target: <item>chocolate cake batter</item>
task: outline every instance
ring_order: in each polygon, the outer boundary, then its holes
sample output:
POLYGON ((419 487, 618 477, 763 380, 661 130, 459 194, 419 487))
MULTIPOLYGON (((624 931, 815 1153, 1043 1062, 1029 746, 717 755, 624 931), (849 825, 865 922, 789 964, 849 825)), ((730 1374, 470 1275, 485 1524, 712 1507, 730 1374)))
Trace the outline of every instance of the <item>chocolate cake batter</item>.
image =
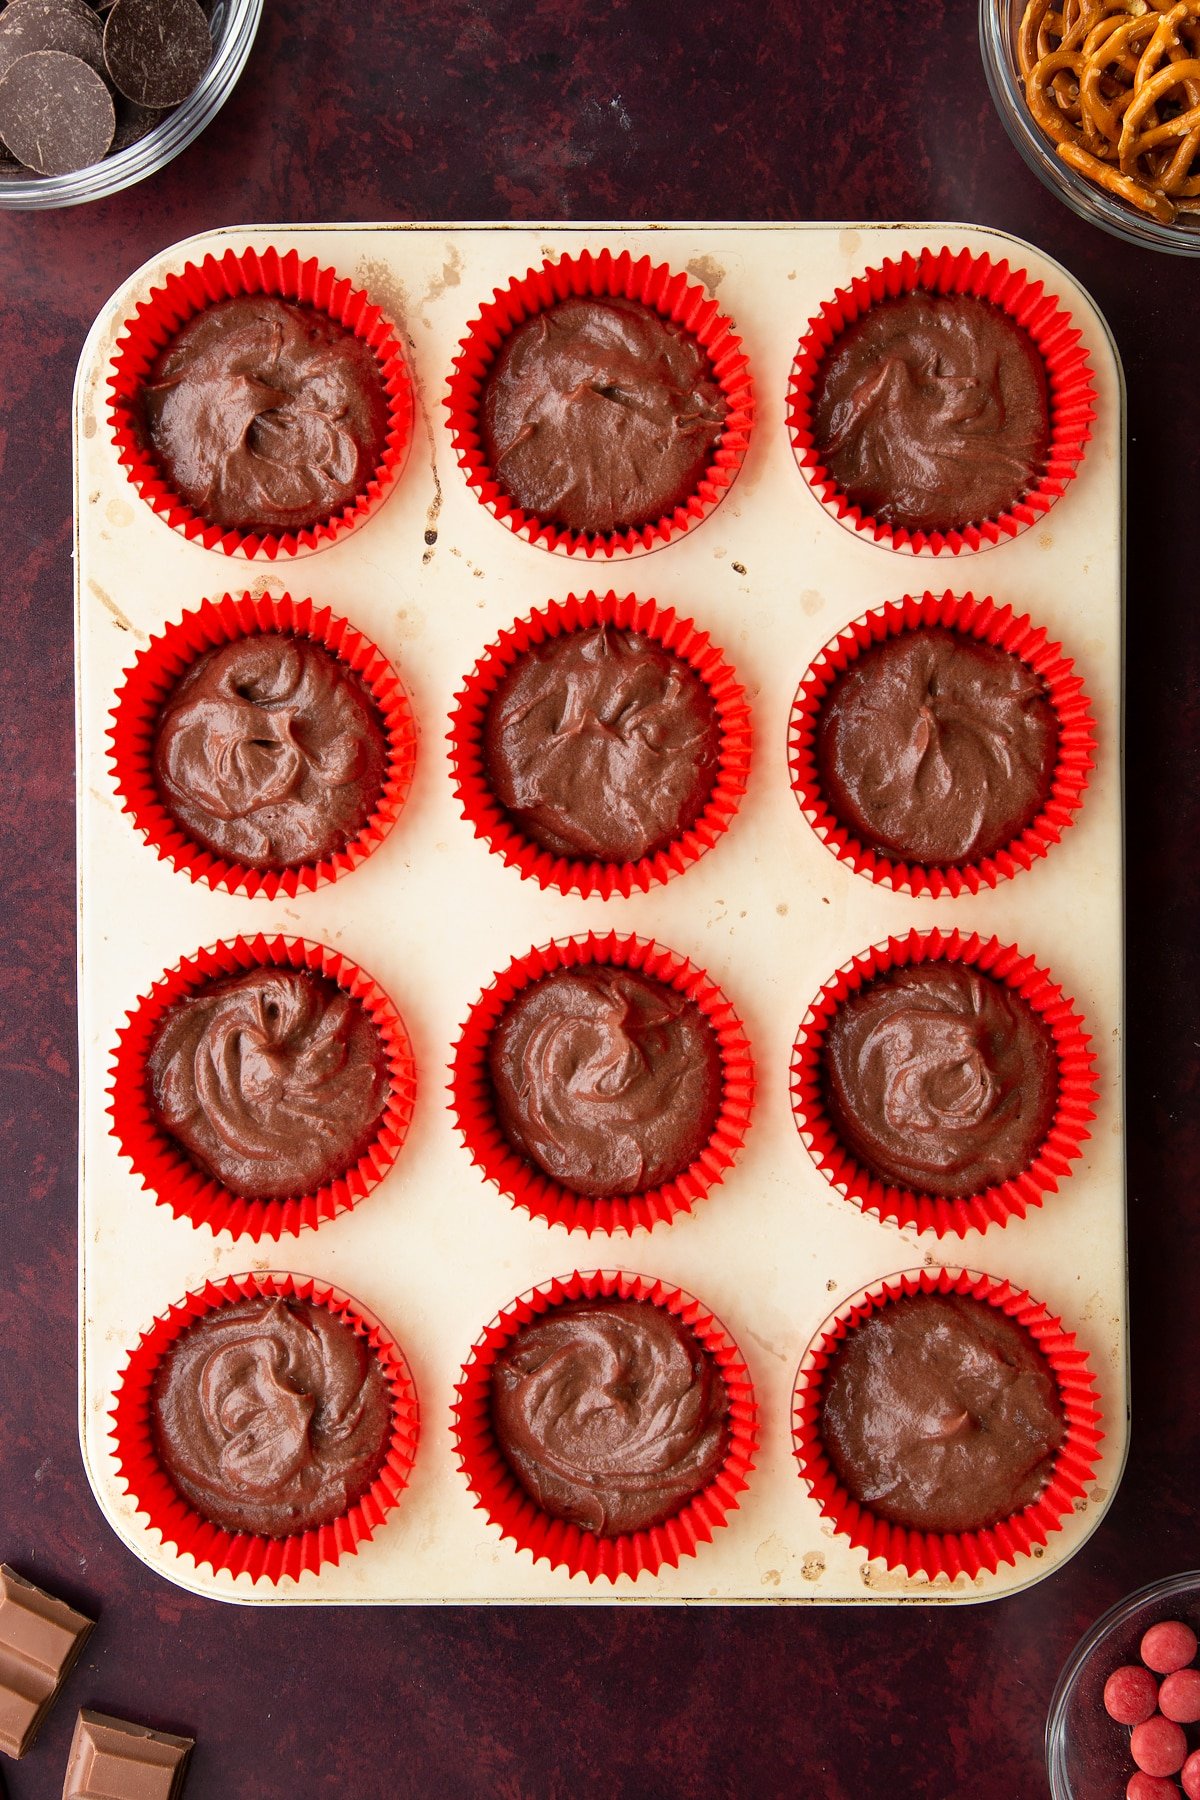
POLYGON ((720 1469, 726 1446, 727 1393, 721 1375, 693 1332, 665 1309, 648 1302, 595 1300, 570 1302, 532 1320, 498 1357, 492 1373, 492 1422, 499 1448, 523 1487, 543 1510, 604 1537, 651 1527, 678 1512, 720 1469))
POLYGON ((1032 1337, 1004 1313, 969 1296, 918 1294, 887 1304, 851 1330, 829 1365, 819 1432, 832 1465, 849 1494, 871 1512, 902 1528, 939 1532, 982 1530, 1032 1503, 1045 1488, 1066 1429, 1054 1374, 1032 1337))
POLYGON ((218 301, 188 321, 152 364, 141 398, 144 433, 168 480, 193 510, 211 523, 245 532, 296 531, 329 519, 363 492, 378 466, 389 428, 389 404, 379 363, 368 345, 319 310, 266 295, 218 301))
POLYGON ((1011 842, 1040 811, 1050 790, 1057 753, 1057 721, 1041 678, 1017 656, 952 630, 921 628, 888 639, 864 652, 831 684, 816 723, 815 748, 823 790, 832 812, 869 848, 924 865, 950 864, 990 856, 1011 842))
POLYGON ((281 869, 335 854, 356 838, 376 806, 384 784, 387 755, 385 730, 376 705, 354 672, 319 644, 287 633, 264 633, 219 646, 194 662, 164 704, 156 728, 153 757, 156 782, 165 807, 194 839, 217 853, 263 869, 281 869))
POLYGON ((906 529, 947 532, 992 518, 1013 505, 1040 478, 1051 436, 1044 362, 1028 333, 1000 308, 978 297, 917 292, 878 302, 834 340, 818 371, 812 395, 812 436, 823 463, 852 503, 877 520, 906 529))
POLYGON ((148 1055, 149 1095, 158 1124, 208 1173, 232 1191, 253 1200, 306 1195, 349 1169, 372 1141, 387 1101, 389 1088, 386 1052, 376 1027, 360 1003, 333 982, 305 971, 267 966, 215 982, 172 1005, 158 1027, 148 1055))
POLYGON ((570 298, 521 323, 502 346, 482 389, 480 422, 483 445, 499 483, 517 506, 547 523, 582 532, 604 534, 656 522, 692 495, 711 460, 728 409, 704 349, 682 328, 664 319, 651 307, 629 299, 570 298))
POLYGON ((520 656, 490 698, 484 725, 485 767, 496 797, 519 829, 541 847, 559 855, 613 862, 632 861, 658 852, 696 822, 709 800, 718 769, 720 734, 715 704, 706 685, 688 663, 646 636, 604 625, 555 637, 520 656))
POLYGON ((219 1527, 277 1539, 337 1519, 370 1487, 384 1462, 391 1431, 389 1390, 382 1369, 366 1341, 329 1309, 293 1298, 263 1297, 239 1301, 198 1319, 172 1346, 156 1373, 150 1400, 155 1448, 166 1475, 197 1511, 219 1527))
POLYGON ((847 998, 830 1020, 822 1055, 825 1102, 834 1131, 845 1148, 883 1181, 933 1196, 969 1196, 1015 1176, 1030 1165, 1052 1122, 1058 1091, 1057 1059, 1050 1030, 1021 997, 1000 981, 962 964, 938 961, 890 970, 847 998))
POLYGON ((591 1197, 637 1194, 661 1185, 687 1169, 708 1144, 721 1101, 721 1059, 716 1035, 698 1006, 668 984, 626 968, 592 964, 550 972, 518 993, 493 1031, 487 1055, 498 1122, 513 1148, 571 1191, 591 1197))

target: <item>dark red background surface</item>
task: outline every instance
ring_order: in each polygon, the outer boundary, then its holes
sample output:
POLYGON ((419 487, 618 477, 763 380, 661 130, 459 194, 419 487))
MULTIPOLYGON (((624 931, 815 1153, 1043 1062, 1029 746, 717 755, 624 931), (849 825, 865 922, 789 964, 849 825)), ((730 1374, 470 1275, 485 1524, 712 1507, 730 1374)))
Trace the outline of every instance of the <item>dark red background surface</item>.
POLYGON ((406 1796, 816 1796, 825 1799, 1035 1800, 1046 1792, 1041 1733, 1057 1670, 1086 1623, 1131 1587, 1199 1562, 1200 1350, 1197 1080, 1200 458, 1196 395, 1198 265, 1133 250, 1076 221, 1025 172, 991 107, 978 55, 974 0, 846 0, 839 4, 642 0, 271 0, 241 87, 207 134, 156 179, 97 206, 44 215, 0 214, 0 697, 0 1133, 0 1556, 101 1616, 89 1648, 32 1756, 3 1770, 13 1800, 58 1800, 75 1709, 84 1702, 197 1734, 187 1800, 390 1800, 406 1796), (1025 1596, 973 1609, 244 1611, 193 1598, 152 1577, 113 1537, 90 1496, 77 1450, 75 1416, 76 1245, 70 399, 75 361, 89 322, 110 291, 144 258, 183 235, 225 222, 455 218, 962 219, 1010 229, 1057 255, 1090 290, 1114 327, 1129 382, 1128 701, 1129 1145, 1134 1422, 1131 1462, 1113 1509, 1078 1558, 1025 1596))

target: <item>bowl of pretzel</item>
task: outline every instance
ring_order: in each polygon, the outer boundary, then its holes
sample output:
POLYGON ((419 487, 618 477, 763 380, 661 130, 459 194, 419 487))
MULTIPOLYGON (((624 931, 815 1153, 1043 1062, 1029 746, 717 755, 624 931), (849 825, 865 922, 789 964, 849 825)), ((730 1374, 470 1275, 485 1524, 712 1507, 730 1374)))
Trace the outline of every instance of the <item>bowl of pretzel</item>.
POLYGON ((1019 152, 1038 176, 1080 216, 1130 242, 1184 255, 1200 255, 1200 0, 980 0, 980 39, 992 97, 1019 152))

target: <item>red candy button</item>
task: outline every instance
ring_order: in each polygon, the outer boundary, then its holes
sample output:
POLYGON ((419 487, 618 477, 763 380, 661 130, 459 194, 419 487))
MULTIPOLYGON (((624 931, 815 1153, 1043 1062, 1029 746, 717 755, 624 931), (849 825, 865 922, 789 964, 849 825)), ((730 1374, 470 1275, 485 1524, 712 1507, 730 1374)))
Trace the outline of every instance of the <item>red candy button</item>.
POLYGON ((1200 1800, 1200 1749, 1189 1756, 1182 1769, 1181 1778, 1184 1793, 1188 1800, 1200 1800))
POLYGON ((1152 1776, 1140 1771, 1133 1774, 1129 1779, 1126 1790, 1126 1800, 1179 1800, 1179 1790, 1174 1781, 1152 1776))
POLYGON ((1130 1747, 1132 1756, 1139 1769, 1150 1775, 1159 1777, 1173 1775, 1182 1768, 1187 1752, 1187 1741, 1181 1726, 1167 1719, 1157 1716, 1133 1727, 1130 1747))
POLYGON ((1140 1654, 1146 1666, 1163 1676, 1186 1668, 1196 1656, 1198 1644, 1195 1632, 1182 1621, 1162 1621, 1150 1627, 1141 1639, 1140 1654))
POLYGON ((1103 1693, 1103 1702, 1106 1711, 1113 1720, 1123 1725, 1134 1726, 1150 1718, 1158 1706, 1158 1683, 1148 1669, 1133 1665, 1126 1665, 1115 1670, 1106 1681, 1103 1693))
POLYGON ((1200 1722, 1200 1669, 1185 1668, 1168 1675, 1163 1682, 1158 1698, 1159 1709, 1167 1719, 1184 1724, 1200 1722))

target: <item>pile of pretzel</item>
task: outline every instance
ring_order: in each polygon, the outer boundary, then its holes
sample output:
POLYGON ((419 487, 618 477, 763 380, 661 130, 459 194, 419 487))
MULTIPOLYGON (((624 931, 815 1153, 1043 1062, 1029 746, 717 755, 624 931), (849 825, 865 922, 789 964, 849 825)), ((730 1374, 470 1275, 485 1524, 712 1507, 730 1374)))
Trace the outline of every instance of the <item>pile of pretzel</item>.
POLYGON ((1064 163, 1159 222, 1170 223, 1181 213, 1200 213, 1200 0, 1028 0, 1018 33, 1018 61, 1031 114, 1064 163))

